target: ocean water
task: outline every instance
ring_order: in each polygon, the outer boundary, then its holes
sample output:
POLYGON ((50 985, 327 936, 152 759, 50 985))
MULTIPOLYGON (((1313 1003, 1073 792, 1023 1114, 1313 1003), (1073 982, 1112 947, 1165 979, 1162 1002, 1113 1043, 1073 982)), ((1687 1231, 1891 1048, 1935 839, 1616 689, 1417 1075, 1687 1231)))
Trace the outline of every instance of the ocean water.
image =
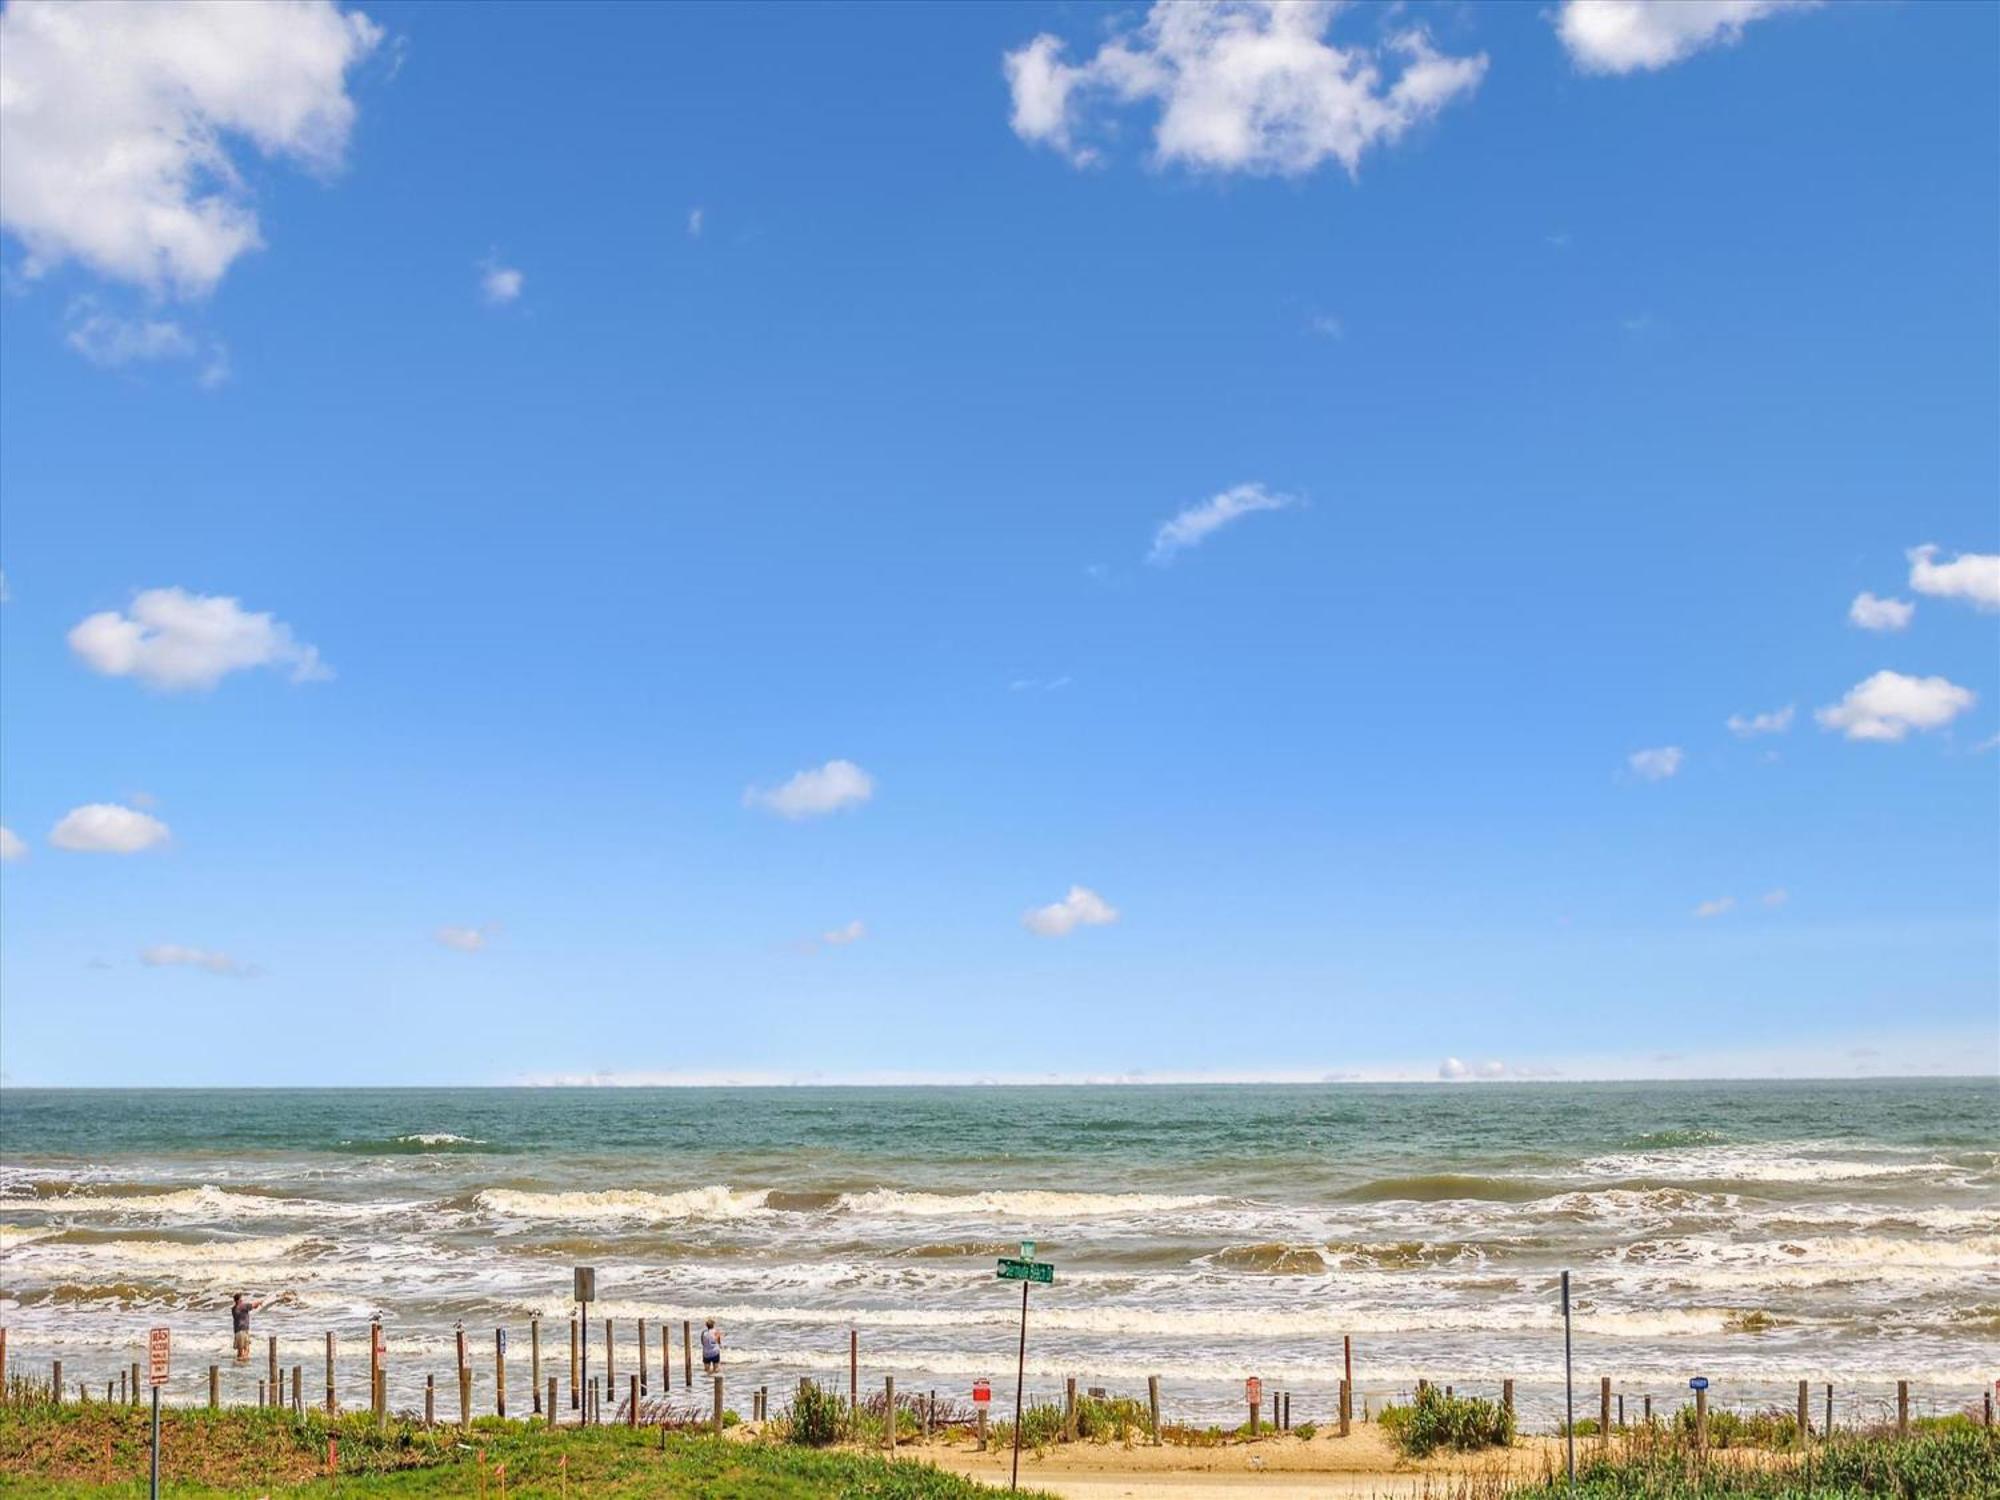
MULTIPOLYGON (((1953 1081, 1034 1088, 133 1091, 0 1090, 0 1312, 15 1370, 60 1354, 73 1377, 101 1378, 138 1354, 147 1325, 174 1328, 180 1399, 204 1393, 207 1363, 228 1360, 227 1293, 277 1296, 255 1325, 318 1390, 323 1333, 341 1335, 347 1401, 359 1403, 369 1317, 384 1319, 393 1399, 414 1404, 429 1373, 449 1390, 454 1328, 469 1330, 482 1403, 490 1400, 492 1329, 509 1328, 514 1402, 525 1396, 528 1316, 544 1316, 545 1375, 566 1369, 571 1266, 597 1267, 593 1365, 601 1369, 601 1316, 615 1320, 629 1372, 633 1319, 672 1323, 688 1318, 716 1317, 726 1330, 732 1392, 809 1375, 844 1386, 848 1329, 859 1329, 863 1382, 963 1396, 980 1375, 1011 1395, 1020 1298, 992 1263, 1031 1237, 1058 1278, 1033 1294, 1028 1361, 1030 1393, 1079 1382, 1135 1391, 1157 1373, 1176 1414, 1237 1418, 1244 1377, 1294 1391, 1295 1419, 1326 1412, 1352 1335, 1358 1385, 1373 1405, 1424 1377, 1483 1392, 1512 1376, 1529 1415, 1552 1413, 1563 1374, 1558 1273, 1572 1272, 1576 1374, 1587 1410, 1600 1374, 1669 1405, 1702 1373, 1722 1403, 1789 1402, 1796 1379, 1836 1383, 1843 1421, 1907 1378, 1926 1407, 1973 1403, 2000 1371, 2000 1081, 1953 1081)), ((225 1371, 231 1397, 251 1395, 256 1369, 225 1371)))

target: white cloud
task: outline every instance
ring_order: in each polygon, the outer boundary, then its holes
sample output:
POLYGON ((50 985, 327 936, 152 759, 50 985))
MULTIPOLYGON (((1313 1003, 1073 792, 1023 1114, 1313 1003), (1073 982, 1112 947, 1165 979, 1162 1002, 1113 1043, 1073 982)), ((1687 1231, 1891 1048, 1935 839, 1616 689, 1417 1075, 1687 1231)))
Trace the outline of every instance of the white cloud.
POLYGON ((1108 925, 1119 920, 1119 912, 1093 891, 1074 884, 1063 899, 1028 911, 1023 916, 1023 924, 1031 931, 1043 937, 1063 937, 1078 927, 1108 925))
POLYGON ((490 305, 499 306, 511 303, 519 297, 524 287, 525 276, 519 269, 505 266, 490 258, 480 263, 480 287, 483 298, 490 305))
POLYGON ((1647 781, 1657 781, 1674 777, 1684 761, 1684 751, 1676 745, 1638 750, 1628 757, 1628 766, 1634 774, 1647 781))
POLYGON ((1727 913, 1735 909, 1736 903, 1734 896, 1723 896, 1701 902, 1693 908, 1692 915, 1698 919, 1710 919, 1727 913))
POLYGON ((323 174, 339 167, 356 109, 346 90, 346 72, 378 45, 382 32, 367 16, 318 0, 281 4, 208 4, 171 0, 142 4, 60 4, 47 0, 14 0, 0 15, 0 128, 8 164, 0 179, 0 224, 24 243, 30 278, 72 258, 111 278, 183 297, 208 293, 239 256, 263 244, 250 189, 233 150, 244 139, 266 158, 285 158, 323 174))
POLYGON ((436 929, 433 935, 436 941, 442 945, 461 952, 471 953, 480 951, 487 945, 493 934, 492 927, 471 927, 446 925, 436 929))
POLYGON ((1762 905, 1768 909, 1775 909, 1789 903, 1789 891, 1781 886, 1767 891, 1759 898, 1762 905))
POLYGON ((1781 12, 1810 8, 1817 0, 1566 0, 1555 19, 1558 34, 1574 63, 1583 72, 1617 74, 1665 68, 1711 46, 1737 43, 1747 24, 1781 12))
POLYGON ((151 967, 185 966, 199 968, 214 974, 229 977, 250 977, 257 973, 256 967, 244 963, 223 952, 171 944, 159 944, 143 950, 139 956, 142 963, 151 967))
POLYGON ((1911 729, 1926 731, 1945 725, 1976 701, 1976 694, 1939 676, 1919 678, 1883 669, 1848 691, 1839 704, 1819 709, 1814 716, 1824 728, 1841 730, 1848 739, 1890 742, 1903 740, 1911 729))
POLYGON ((2000 609, 2000 554, 1962 553, 1946 564, 1934 561, 1939 549, 1933 543, 1909 549, 1907 556, 1911 564, 1909 585, 1917 591, 1931 596, 1963 599, 1983 610, 2000 609))
POLYGON ((1748 716, 1732 714, 1725 722, 1727 728, 1740 739, 1787 732, 1793 723, 1795 712, 1795 705, 1786 705, 1781 708, 1748 716))
POLYGON ((184 360, 198 363, 197 380, 206 388, 221 384, 229 375, 229 360, 226 348, 219 340, 196 336, 176 320, 147 317, 128 318, 106 310, 94 297, 80 297, 70 305, 67 316, 65 342, 88 361, 103 368, 121 368, 132 364, 184 360))
POLYGON ((771 789, 748 788, 744 794, 743 805, 762 807, 790 819, 798 819, 830 813, 842 808, 866 803, 873 796, 874 782, 870 775, 851 761, 837 758, 820 767, 801 771, 779 786, 771 789))
POLYGON ((27 844, 9 828, 0 824, 0 862, 13 862, 27 857, 29 850, 27 844))
POLYGON ((1437 1075, 1439 1079, 1449 1081, 1463 1080, 1471 1076, 1472 1070, 1468 1065, 1456 1057, 1446 1057, 1438 1064, 1437 1075))
POLYGON ((687 235, 692 238, 698 238, 703 234, 705 218, 705 210, 699 205, 690 210, 687 221, 687 235))
POLYGON ((1327 314, 1314 314, 1307 319, 1307 329, 1316 335, 1337 341, 1344 338, 1344 326, 1340 318, 1327 314))
POLYGON ((1270 493, 1261 483, 1239 485, 1184 509, 1158 528, 1147 557, 1148 561, 1158 565, 1170 562, 1178 553, 1199 544, 1215 531, 1250 514, 1289 508, 1299 503, 1294 496, 1270 493))
POLYGON ((1914 613, 1915 603, 1889 598, 1881 598, 1868 591, 1863 591, 1852 601, 1848 614, 1849 621, 1860 628, 1881 632, 1900 631, 1907 627, 1914 613))
POLYGON ((149 814, 115 804, 83 805, 67 813, 51 831, 49 842, 55 847, 71 851, 128 854, 140 852, 166 842, 171 837, 168 826, 149 814))
POLYGON ((1096 159, 1096 151, 1078 140, 1091 102, 1158 104, 1153 137, 1155 162, 1208 170, 1297 175, 1335 159, 1353 174, 1367 151, 1394 141, 1477 87, 1488 65, 1484 54, 1455 58, 1438 53, 1420 27, 1400 30, 1381 48, 1336 45, 1325 38, 1340 6, 1291 0, 1157 0, 1139 25, 1123 27, 1086 62, 1068 64, 1063 39, 1044 33, 1003 58, 1012 98, 1011 128, 1025 141, 1050 146, 1079 166, 1096 159), (1382 64, 1387 55, 1401 63, 1393 82, 1385 78, 1382 64))
POLYGON ((295 641, 289 628, 268 613, 245 612, 234 597, 195 595, 177 587, 146 590, 136 594, 129 612, 106 611, 87 617, 68 633, 71 649, 91 669, 108 676, 132 676, 152 687, 168 691, 212 688, 229 672, 264 666, 289 668, 294 683, 331 678, 315 647, 295 641))
POLYGON ((822 933, 821 940, 824 944, 831 946, 843 946, 851 944, 866 936, 867 929, 861 920, 856 919, 842 926, 822 933))

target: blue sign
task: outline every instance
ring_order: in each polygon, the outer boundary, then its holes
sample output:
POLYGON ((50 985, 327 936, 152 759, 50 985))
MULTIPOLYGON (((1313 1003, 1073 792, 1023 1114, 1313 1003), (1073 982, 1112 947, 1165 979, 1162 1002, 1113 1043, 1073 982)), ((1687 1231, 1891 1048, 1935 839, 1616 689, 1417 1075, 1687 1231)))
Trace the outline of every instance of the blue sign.
POLYGON ((1698 1376, 1691 1379, 1689 1383, 1690 1389, 1697 1391, 1704 1391, 1710 1386, 1707 1378, 1698 1376))

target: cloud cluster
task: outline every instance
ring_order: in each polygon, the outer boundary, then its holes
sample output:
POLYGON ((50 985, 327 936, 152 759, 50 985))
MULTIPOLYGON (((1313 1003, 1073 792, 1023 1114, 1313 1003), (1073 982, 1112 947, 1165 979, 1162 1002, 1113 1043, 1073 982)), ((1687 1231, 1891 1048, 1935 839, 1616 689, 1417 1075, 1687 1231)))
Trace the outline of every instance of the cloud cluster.
POLYGON ((1201 543, 1218 530, 1253 513, 1286 509, 1298 504, 1296 497, 1268 491, 1262 484, 1250 483, 1236 486, 1182 510, 1157 529, 1146 559, 1155 565, 1165 565, 1180 553, 1201 543))
POLYGON ((28 845, 9 828, 0 824, 0 862, 12 862, 25 858, 28 853, 28 845))
POLYGON ((1903 740, 1911 730, 1926 731, 1944 726, 1977 700, 1972 690, 1957 685, 1940 676, 1915 677, 1883 669, 1849 690, 1840 703, 1816 710, 1815 718, 1824 728, 1840 730, 1850 740, 1893 742, 1903 740))
POLYGON ((489 305, 504 306, 517 300, 524 288, 525 276, 521 270, 500 264, 497 260, 490 258, 480 263, 480 286, 482 297, 489 305))
POLYGON ((76 655, 93 670, 108 676, 131 676, 161 691, 208 690, 231 672, 262 666, 289 668, 292 682, 322 680, 332 676, 314 647, 295 641, 289 628, 267 613, 246 612, 234 597, 195 595, 177 587, 142 590, 127 612, 106 611, 89 616, 70 631, 67 641, 76 655))
POLYGON ((490 927, 446 926, 435 929, 433 937, 440 944, 460 952, 471 953, 481 951, 491 939, 494 930, 490 927))
POLYGON ((817 768, 800 771, 782 784, 771 789, 748 788, 743 797, 744 806, 761 807, 792 820, 823 815, 871 800, 875 781, 864 769, 845 759, 834 759, 817 768))
POLYGON ((821 942, 828 946, 847 946, 866 936, 867 930, 864 923, 857 919, 821 934, 821 942))
POLYGON ((1493 1080, 1508 1077, 1511 1071, 1506 1064, 1498 1060, 1489 1059, 1476 1064, 1469 1064, 1454 1056, 1448 1056, 1438 1064, 1437 1077, 1443 1081, 1461 1081, 1475 1079, 1493 1080))
POLYGON ((1810 8, 1817 0, 1566 0, 1554 19, 1558 35, 1576 66, 1585 73, 1614 74, 1663 69, 1710 47, 1736 43, 1749 23, 1786 11, 1810 8))
POLYGON ((258 972, 253 965, 246 964, 223 952, 173 944, 159 944, 143 950, 139 956, 142 963, 150 967, 194 967, 216 975, 228 977, 251 977, 258 972))
POLYGON ((1440 54, 1418 26, 1397 31, 1382 49, 1333 43, 1327 34, 1340 7, 1329 0, 1157 0, 1139 25, 1123 27, 1082 63, 1066 62, 1064 40, 1045 32, 1003 58, 1003 68, 1012 94, 1011 128, 1023 140, 1053 148, 1079 166, 1096 159, 1096 151, 1082 142, 1092 106, 1152 103, 1159 109, 1153 135, 1155 162, 1223 172, 1299 175, 1334 159, 1353 174, 1367 151, 1391 143, 1477 87, 1487 68, 1486 55, 1456 57, 1440 54), (1394 59, 1394 80, 1384 76, 1384 58, 1394 59))
POLYGON ((1074 884, 1061 900, 1030 910, 1023 915, 1023 925, 1035 934, 1045 937, 1063 937, 1079 927, 1108 925, 1118 920, 1120 913, 1093 890, 1074 884))
POLYGON ((221 384, 229 375, 228 351, 219 340, 196 336, 176 320, 153 317, 125 317, 105 309, 94 297, 78 297, 68 309, 65 338, 70 347, 91 363, 107 369, 168 361, 190 361, 199 364, 197 377, 200 384, 209 388, 221 384))
POLYGON ((1795 706, 1788 704, 1778 709, 1746 716, 1738 714, 1730 716, 1724 723, 1730 732, 1741 739, 1788 732, 1795 718, 1795 706))
POLYGON ((1628 756, 1627 765, 1633 774, 1647 781, 1658 781, 1672 778, 1682 766, 1685 756, 1683 749, 1677 746, 1665 746, 1639 750, 1628 756))
POLYGON ((0 224, 26 246, 29 277, 73 259, 108 277, 161 293, 196 296, 209 292, 239 256, 262 245, 259 222, 233 148, 245 141, 261 154, 326 174, 340 166, 355 113, 346 76, 380 41, 382 31, 362 13, 340 11, 328 0, 233 5, 161 0, 145 4, 62 4, 49 0, 13 0, 0 15, 0 131, 5 138, 6 170, 0 177, 0 224))
POLYGON ((1945 563, 1935 561, 1940 549, 1933 543, 1910 549, 1907 556, 1910 563, 1909 586, 1918 592, 1935 597, 1961 599, 1983 610, 2000 610, 2000 554, 1964 553, 1945 563))
POLYGON ((74 852, 133 854, 164 844, 172 837, 168 825, 150 814, 116 804, 98 803, 72 809, 52 829, 49 840, 52 846, 74 852))
POLYGON ((1894 632, 1903 630, 1908 626, 1915 612, 1915 603, 1891 598, 1881 598, 1868 591, 1862 591, 1851 603, 1848 617, 1851 623, 1862 629, 1880 632, 1894 632))

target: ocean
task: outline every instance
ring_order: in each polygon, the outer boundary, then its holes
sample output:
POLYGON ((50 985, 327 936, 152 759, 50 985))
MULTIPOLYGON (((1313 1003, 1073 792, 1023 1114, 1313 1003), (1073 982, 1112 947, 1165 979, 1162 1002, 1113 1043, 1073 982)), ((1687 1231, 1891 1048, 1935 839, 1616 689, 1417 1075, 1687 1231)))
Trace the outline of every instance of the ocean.
POLYGON ((73 1377, 101 1379, 140 1354, 148 1325, 174 1329, 178 1400, 205 1397, 207 1364, 221 1360, 229 1399, 249 1399, 271 1333, 316 1393, 324 1332, 340 1335, 348 1403, 361 1404, 368 1319, 384 1320, 392 1399, 413 1406, 429 1373, 450 1391, 454 1329, 468 1330, 483 1403, 490 1399, 492 1330, 508 1328, 517 1408, 526 1393, 527 1320, 541 1313, 548 1374, 565 1368, 572 1266, 597 1268, 600 1318, 614 1319, 628 1371, 634 1319, 675 1328, 712 1317, 725 1329, 732 1405, 807 1375, 845 1387, 848 1330, 858 1329, 863 1383, 964 1397, 977 1376, 1011 1400, 1020 1302, 993 1264, 1031 1238, 1057 1278, 1031 1297, 1027 1385, 1053 1395, 1065 1377, 1130 1393, 1158 1374, 1173 1415, 1239 1421, 1244 1378, 1294 1392, 1295 1420, 1328 1415, 1350 1335, 1359 1389, 1373 1407, 1424 1377, 1488 1395, 1512 1377, 1529 1419, 1556 1412, 1564 1370, 1558 1275, 1571 1271, 1579 1410, 1593 1411, 1598 1376, 1670 1406, 1703 1374, 1720 1404, 1790 1404, 1797 1379, 1835 1384, 1843 1421, 1879 1408, 1898 1378, 1910 1381, 1923 1411, 1973 1403, 2000 1371, 2000 1081, 1928 1081, 1108 1087, 0 1091, 0 1313, 16 1372, 60 1355, 73 1377), (229 1369, 227 1295, 237 1288, 279 1300, 258 1315, 255 1367, 229 1369))

